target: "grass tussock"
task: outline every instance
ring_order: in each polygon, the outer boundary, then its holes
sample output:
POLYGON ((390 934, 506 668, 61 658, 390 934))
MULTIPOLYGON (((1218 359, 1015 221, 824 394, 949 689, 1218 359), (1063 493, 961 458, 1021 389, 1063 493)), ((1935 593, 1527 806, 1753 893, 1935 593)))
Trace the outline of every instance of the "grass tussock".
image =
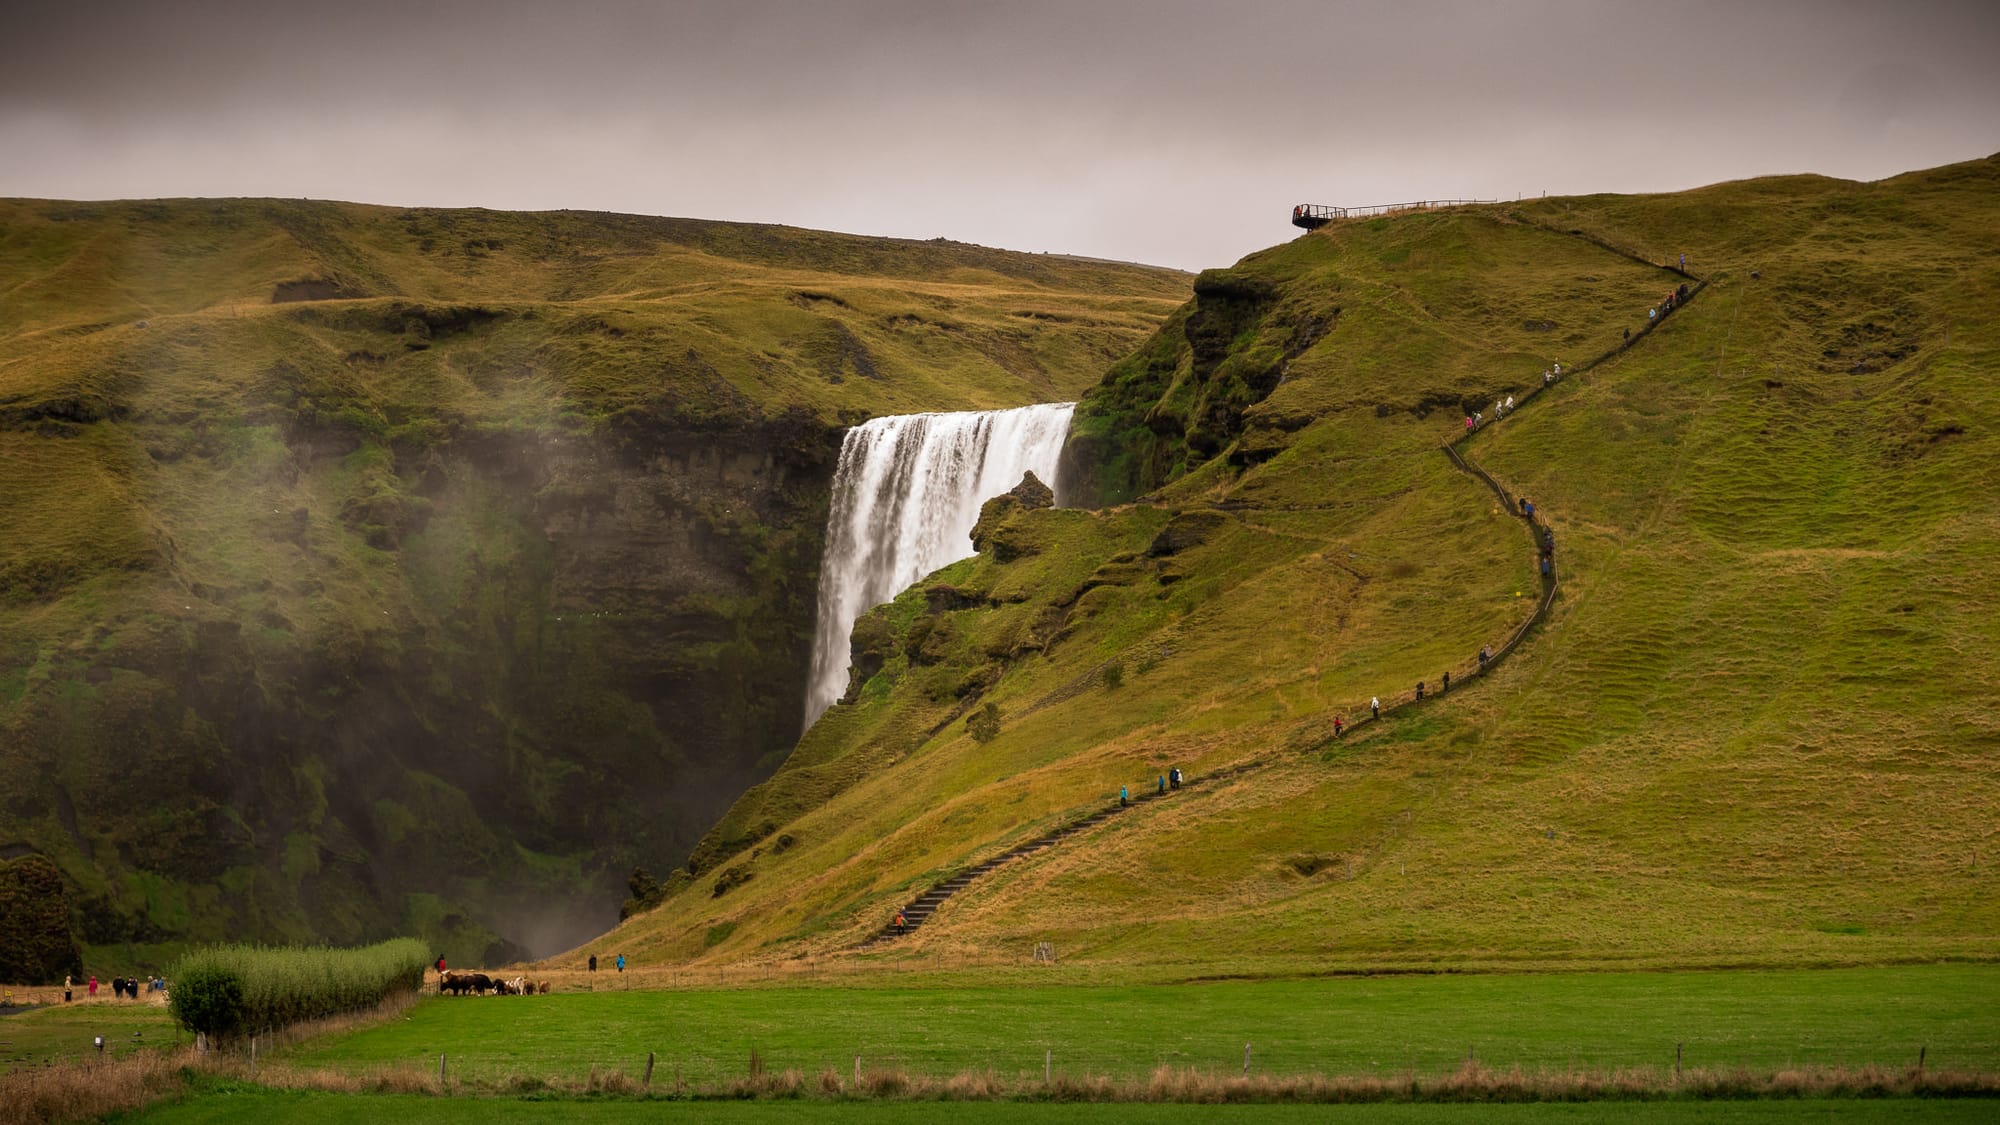
POLYGON ((192 1047, 177 1051, 145 1052, 103 1063, 71 1064, 14 1072, 0 1078, 0 1125, 21 1125, 90 1120, 114 1113, 135 1110, 182 1092, 187 1086, 195 1057, 192 1047))

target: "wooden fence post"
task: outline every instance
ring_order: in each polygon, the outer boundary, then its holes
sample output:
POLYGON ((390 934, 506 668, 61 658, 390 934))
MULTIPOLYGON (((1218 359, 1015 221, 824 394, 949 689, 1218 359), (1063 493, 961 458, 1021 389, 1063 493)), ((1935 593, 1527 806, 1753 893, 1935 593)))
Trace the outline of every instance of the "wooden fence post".
POLYGON ((1045 1049, 1045 1085, 1052 1083, 1052 1049, 1045 1049))
POLYGON ((650 1090, 650 1084, 655 1066, 655 1053, 650 1051, 649 1052, 642 1085, 648 1090, 650 1090))
POLYGON ((1677 1041, 1676 1050, 1676 1082, 1680 1081, 1682 1074, 1683 1051, 1684 1043, 1677 1041))
POLYGON ((1251 1063, 1251 1044, 1246 1041, 1244 1052, 1243 1072, 1245 1076, 1249 1076, 1251 1063))
POLYGON ((438 1071, 440 1084, 443 1085, 446 1080, 446 1055, 441 1053, 439 1057, 438 1071))
POLYGON ((861 1083, 861 1056, 857 1055, 854 1059, 853 1079, 856 1090, 858 1091, 861 1083))

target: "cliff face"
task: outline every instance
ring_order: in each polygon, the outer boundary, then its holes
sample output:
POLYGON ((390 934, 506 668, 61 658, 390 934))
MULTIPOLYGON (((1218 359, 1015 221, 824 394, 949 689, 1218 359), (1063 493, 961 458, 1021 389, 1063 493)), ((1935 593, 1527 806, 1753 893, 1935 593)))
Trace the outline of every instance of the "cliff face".
MULTIPOLYGON (((1091 506, 1128 501, 1183 475, 1217 455, 1241 438, 1248 410, 1265 400, 1285 377, 1289 364, 1328 334, 1340 312, 1337 285, 1282 287, 1302 271, 1296 263, 1206 270, 1194 282, 1194 297, 1143 348, 1125 359, 1079 403, 1061 474, 1066 503, 1091 506)), ((1238 468, 1253 462, 1238 456, 1238 468)))
MULTIPOLYGON (((201 547, 171 546, 138 579, 158 598, 188 597, 180 621, 135 606, 94 616, 112 631, 102 644, 38 651, 38 683, 17 705, 10 734, 40 767, 9 798, 15 829, 85 872, 81 937, 91 945, 255 934, 352 942, 398 927, 423 929, 461 957, 499 958, 573 939, 613 919, 625 876, 635 864, 671 862, 797 732, 813 615, 813 579, 838 431, 802 415, 717 431, 676 427, 664 419, 630 422, 608 436, 514 433, 431 449, 387 474, 419 517, 398 523, 393 558, 367 573, 364 609, 339 590, 356 578, 315 543, 353 533, 341 520, 275 510, 272 534, 296 540, 295 566, 264 590, 174 583, 176 558, 201 547)), ((332 486, 345 460, 317 456, 307 435, 290 451, 307 491, 332 486)))
POLYGON ((411 932, 463 962, 560 948, 612 922, 633 867, 674 868, 737 794, 775 769, 799 734, 827 494, 843 427, 871 414, 1065 398, 1157 324, 1183 283, 1177 275, 961 247, 634 217, 435 212, 276 202, 75 205, 0 201, 0 777, 0 856, 44 856, 58 868, 86 955, 143 966, 192 939, 356 941, 411 932), (1032 315, 1049 305, 1093 307, 1095 316, 1054 323, 1032 315))

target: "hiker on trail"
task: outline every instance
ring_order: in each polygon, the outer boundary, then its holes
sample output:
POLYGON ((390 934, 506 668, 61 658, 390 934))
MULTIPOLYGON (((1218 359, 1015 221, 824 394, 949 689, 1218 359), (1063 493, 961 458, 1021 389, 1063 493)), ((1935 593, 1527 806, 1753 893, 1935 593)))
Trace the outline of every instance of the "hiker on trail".
POLYGON ((73 979, 71 975, 66 974, 63 989, 63 999, 64 1003, 68 1003, 72 1002, 73 996, 73 979))
POLYGON ((1166 782, 1164 774, 1158 777, 1157 793, 1163 795, 1166 791, 1166 782))
POLYGON ((1514 398, 1510 393, 1505 402, 1505 408, 1511 411, 1515 406, 1514 398))
POLYGON ((1679 264, 1681 272, 1685 272, 1687 265, 1687 257, 1685 253, 1682 253, 1679 258, 1679 264))
POLYGON ((1656 320, 1658 313, 1658 308, 1649 308, 1649 323, 1650 323, 1656 320))
POLYGON ((1129 792, 1127 787, 1121 785, 1120 796, 1120 803, 1121 807, 1129 807, 1129 792))
POLYGON ((1370 706, 1373 718, 1379 720, 1381 709, 1379 697, 1371 697, 1370 706))
POLYGON ((124 978, 121 977, 113 979, 112 985, 115 998, 122 997, 124 992, 124 978))
POLYGON ((596 954, 591 954, 588 960, 588 971, 593 972, 597 971, 598 965, 598 960, 596 954))
POLYGON ((1676 288, 1676 297, 1677 301, 1683 301, 1687 298, 1689 290, 1687 284, 1683 283, 1676 288))
POLYGON ((1540 559, 1540 572, 1545 578, 1552 576, 1552 560, 1548 555, 1543 555, 1540 559))
POLYGON ((1522 514, 1532 522, 1535 517, 1535 508, 1531 501, 1523 497, 1521 501, 1522 514))
POLYGON ((1464 424, 1468 433, 1472 431, 1475 427, 1475 423, 1473 417, 1469 415, 1465 417, 1464 424))
POLYGON ((1334 735, 1336 739, 1340 738, 1343 730, 1343 721, 1340 716, 1335 716, 1333 721, 1334 735))
POLYGON ((1447 670, 1443 675, 1440 694, 1448 693, 1451 680, 1450 672, 1447 670))
POLYGON ((87 996, 94 998, 98 990, 98 982, 94 974, 89 977, 87 988, 87 996))
POLYGON ((626 958, 621 952, 616 959, 616 963, 617 971, 621 973, 625 971, 626 965, 626 958))
POLYGON ((1629 343, 1631 336, 1629 327, 1623 328, 1623 341, 1629 343))
POLYGON ((1425 681, 1418 681, 1415 692, 1415 699, 1420 701, 1424 698, 1425 692, 1425 681))
POLYGON ((1473 420, 1475 430, 1478 426, 1483 425, 1483 412, 1476 411, 1473 420))
POLYGON ((894 917, 893 924, 896 931, 899 936, 907 932, 908 925, 906 915, 902 909, 898 909, 894 917))
POLYGON ((1553 375, 1552 371, 1545 369, 1543 376, 1545 387, 1551 384, 1553 380, 1553 375))
POLYGON ((1483 646, 1478 655, 1478 664, 1482 668, 1491 660, 1491 651, 1490 646, 1483 646))

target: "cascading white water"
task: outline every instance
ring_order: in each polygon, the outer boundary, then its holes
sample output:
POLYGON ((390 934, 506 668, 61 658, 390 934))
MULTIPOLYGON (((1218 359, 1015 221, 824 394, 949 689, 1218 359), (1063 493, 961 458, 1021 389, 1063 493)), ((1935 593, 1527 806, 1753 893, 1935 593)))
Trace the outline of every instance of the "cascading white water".
POLYGON ((845 692, 849 673, 851 628, 861 615, 936 569, 974 553, 969 536, 985 500, 1014 488, 1030 470, 1051 488, 1074 405, 1065 403, 992 411, 887 416, 856 426, 845 435, 834 482, 819 583, 818 618, 804 718, 808 727, 845 692))

